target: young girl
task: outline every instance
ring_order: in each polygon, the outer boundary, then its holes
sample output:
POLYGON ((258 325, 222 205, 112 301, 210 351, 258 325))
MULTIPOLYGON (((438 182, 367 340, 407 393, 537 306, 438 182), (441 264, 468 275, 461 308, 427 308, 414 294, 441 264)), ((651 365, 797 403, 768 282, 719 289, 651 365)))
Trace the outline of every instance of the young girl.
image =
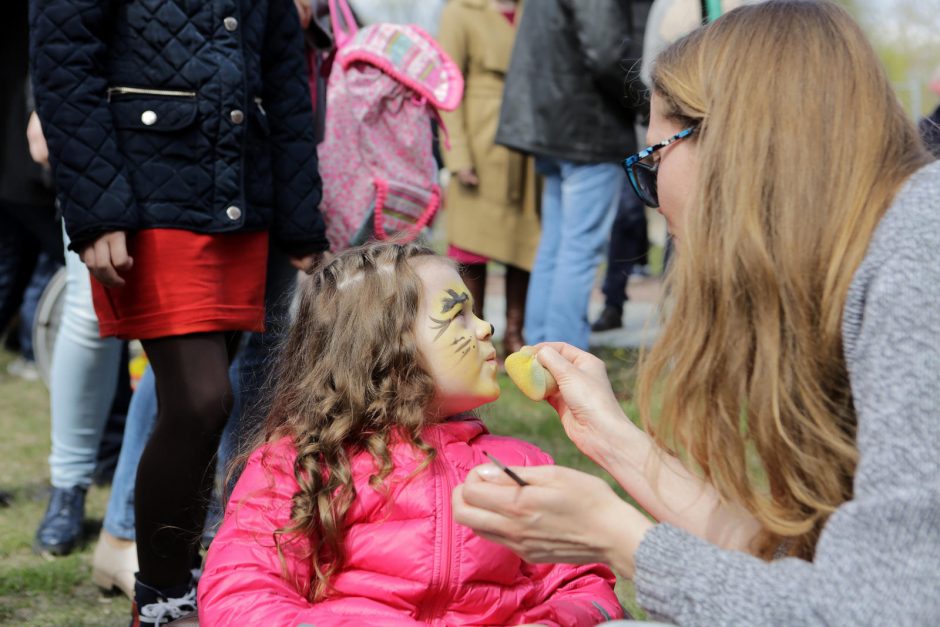
POLYGON ((499 397, 491 325, 472 314, 472 298, 452 263, 417 245, 384 244, 348 251, 317 272, 307 284, 277 370, 270 414, 231 498, 222 527, 210 547, 199 589, 200 624, 340 625, 493 624, 591 625, 622 614, 612 588, 615 578, 605 566, 532 565, 452 521, 451 493, 471 468, 487 460, 485 451, 514 466, 550 463, 548 455, 528 443, 488 434, 483 424, 467 412, 499 397))

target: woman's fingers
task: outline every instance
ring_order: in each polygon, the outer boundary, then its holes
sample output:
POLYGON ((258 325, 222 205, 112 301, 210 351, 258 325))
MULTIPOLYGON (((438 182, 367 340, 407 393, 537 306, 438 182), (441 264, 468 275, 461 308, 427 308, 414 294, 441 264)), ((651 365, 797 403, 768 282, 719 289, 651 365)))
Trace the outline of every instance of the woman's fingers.
POLYGON ((471 528, 481 537, 504 545, 531 562, 551 562, 584 563, 602 560, 613 536, 621 523, 637 512, 621 500, 603 480, 576 470, 555 466, 517 467, 511 469, 529 484, 521 487, 493 476, 487 467, 481 466, 470 472, 464 484, 456 488, 453 494, 453 509, 456 522, 471 528))

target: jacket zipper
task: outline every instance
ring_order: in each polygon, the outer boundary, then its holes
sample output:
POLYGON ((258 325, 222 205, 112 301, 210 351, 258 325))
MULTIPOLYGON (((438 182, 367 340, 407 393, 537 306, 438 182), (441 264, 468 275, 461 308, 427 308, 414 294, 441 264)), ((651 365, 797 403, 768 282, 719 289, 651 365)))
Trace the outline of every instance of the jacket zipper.
POLYGON ((451 478, 451 470, 443 457, 443 443, 440 442, 435 459, 435 463, 439 463, 441 468, 442 500, 442 510, 440 519, 443 526, 441 556, 441 571, 434 601, 428 605, 429 610, 426 616, 426 620, 437 622, 446 604, 448 597, 446 593, 450 581, 453 559, 454 529, 453 516, 450 501, 450 495, 453 489, 451 478))
POLYGON ((168 97, 189 98, 195 98, 198 94, 194 91, 168 90, 133 87, 123 86, 116 86, 107 88, 108 100, 110 101, 113 95, 144 95, 168 97))

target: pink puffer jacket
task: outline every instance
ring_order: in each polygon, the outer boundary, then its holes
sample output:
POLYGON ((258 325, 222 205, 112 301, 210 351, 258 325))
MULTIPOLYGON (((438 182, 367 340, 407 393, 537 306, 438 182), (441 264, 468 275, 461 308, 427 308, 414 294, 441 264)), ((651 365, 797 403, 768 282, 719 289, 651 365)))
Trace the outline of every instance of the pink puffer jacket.
POLYGON ((484 449, 509 465, 539 465, 551 463, 550 457, 533 445, 510 438, 490 435, 479 420, 451 421, 428 428, 423 437, 439 453, 429 467, 408 480, 420 461, 420 454, 402 443, 391 446, 395 468, 386 483, 388 495, 375 490, 367 482, 375 467, 367 453, 352 458, 357 496, 346 517, 345 568, 334 579, 335 593, 329 599, 313 604, 306 599, 311 579, 310 563, 301 557, 310 549, 308 539, 281 540, 286 578, 273 539, 273 532, 290 524, 291 498, 298 488, 291 469, 297 452, 288 437, 254 452, 234 491, 221 528, 210 547, 199 587, 198 605, 201 625, 311 625, 317 627, 344 625, 512 625, 535 623, 551 626, 584 626, 623 616, 613 589, 615 577, 605 565, 531 565, 503 546, 485 540, 452 520, 451 493, 473 467, 487 462, 484 449))

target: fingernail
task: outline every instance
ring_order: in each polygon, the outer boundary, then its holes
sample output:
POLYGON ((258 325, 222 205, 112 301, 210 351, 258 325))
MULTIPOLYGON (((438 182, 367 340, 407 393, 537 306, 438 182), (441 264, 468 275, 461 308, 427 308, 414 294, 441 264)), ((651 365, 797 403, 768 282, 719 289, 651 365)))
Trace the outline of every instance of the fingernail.
POLYGON ((495 480, 499 478, 501 473, 500 469, 493 465, 484 465, 477 468, 477 472, 480 477, 485 480, 495 480))

